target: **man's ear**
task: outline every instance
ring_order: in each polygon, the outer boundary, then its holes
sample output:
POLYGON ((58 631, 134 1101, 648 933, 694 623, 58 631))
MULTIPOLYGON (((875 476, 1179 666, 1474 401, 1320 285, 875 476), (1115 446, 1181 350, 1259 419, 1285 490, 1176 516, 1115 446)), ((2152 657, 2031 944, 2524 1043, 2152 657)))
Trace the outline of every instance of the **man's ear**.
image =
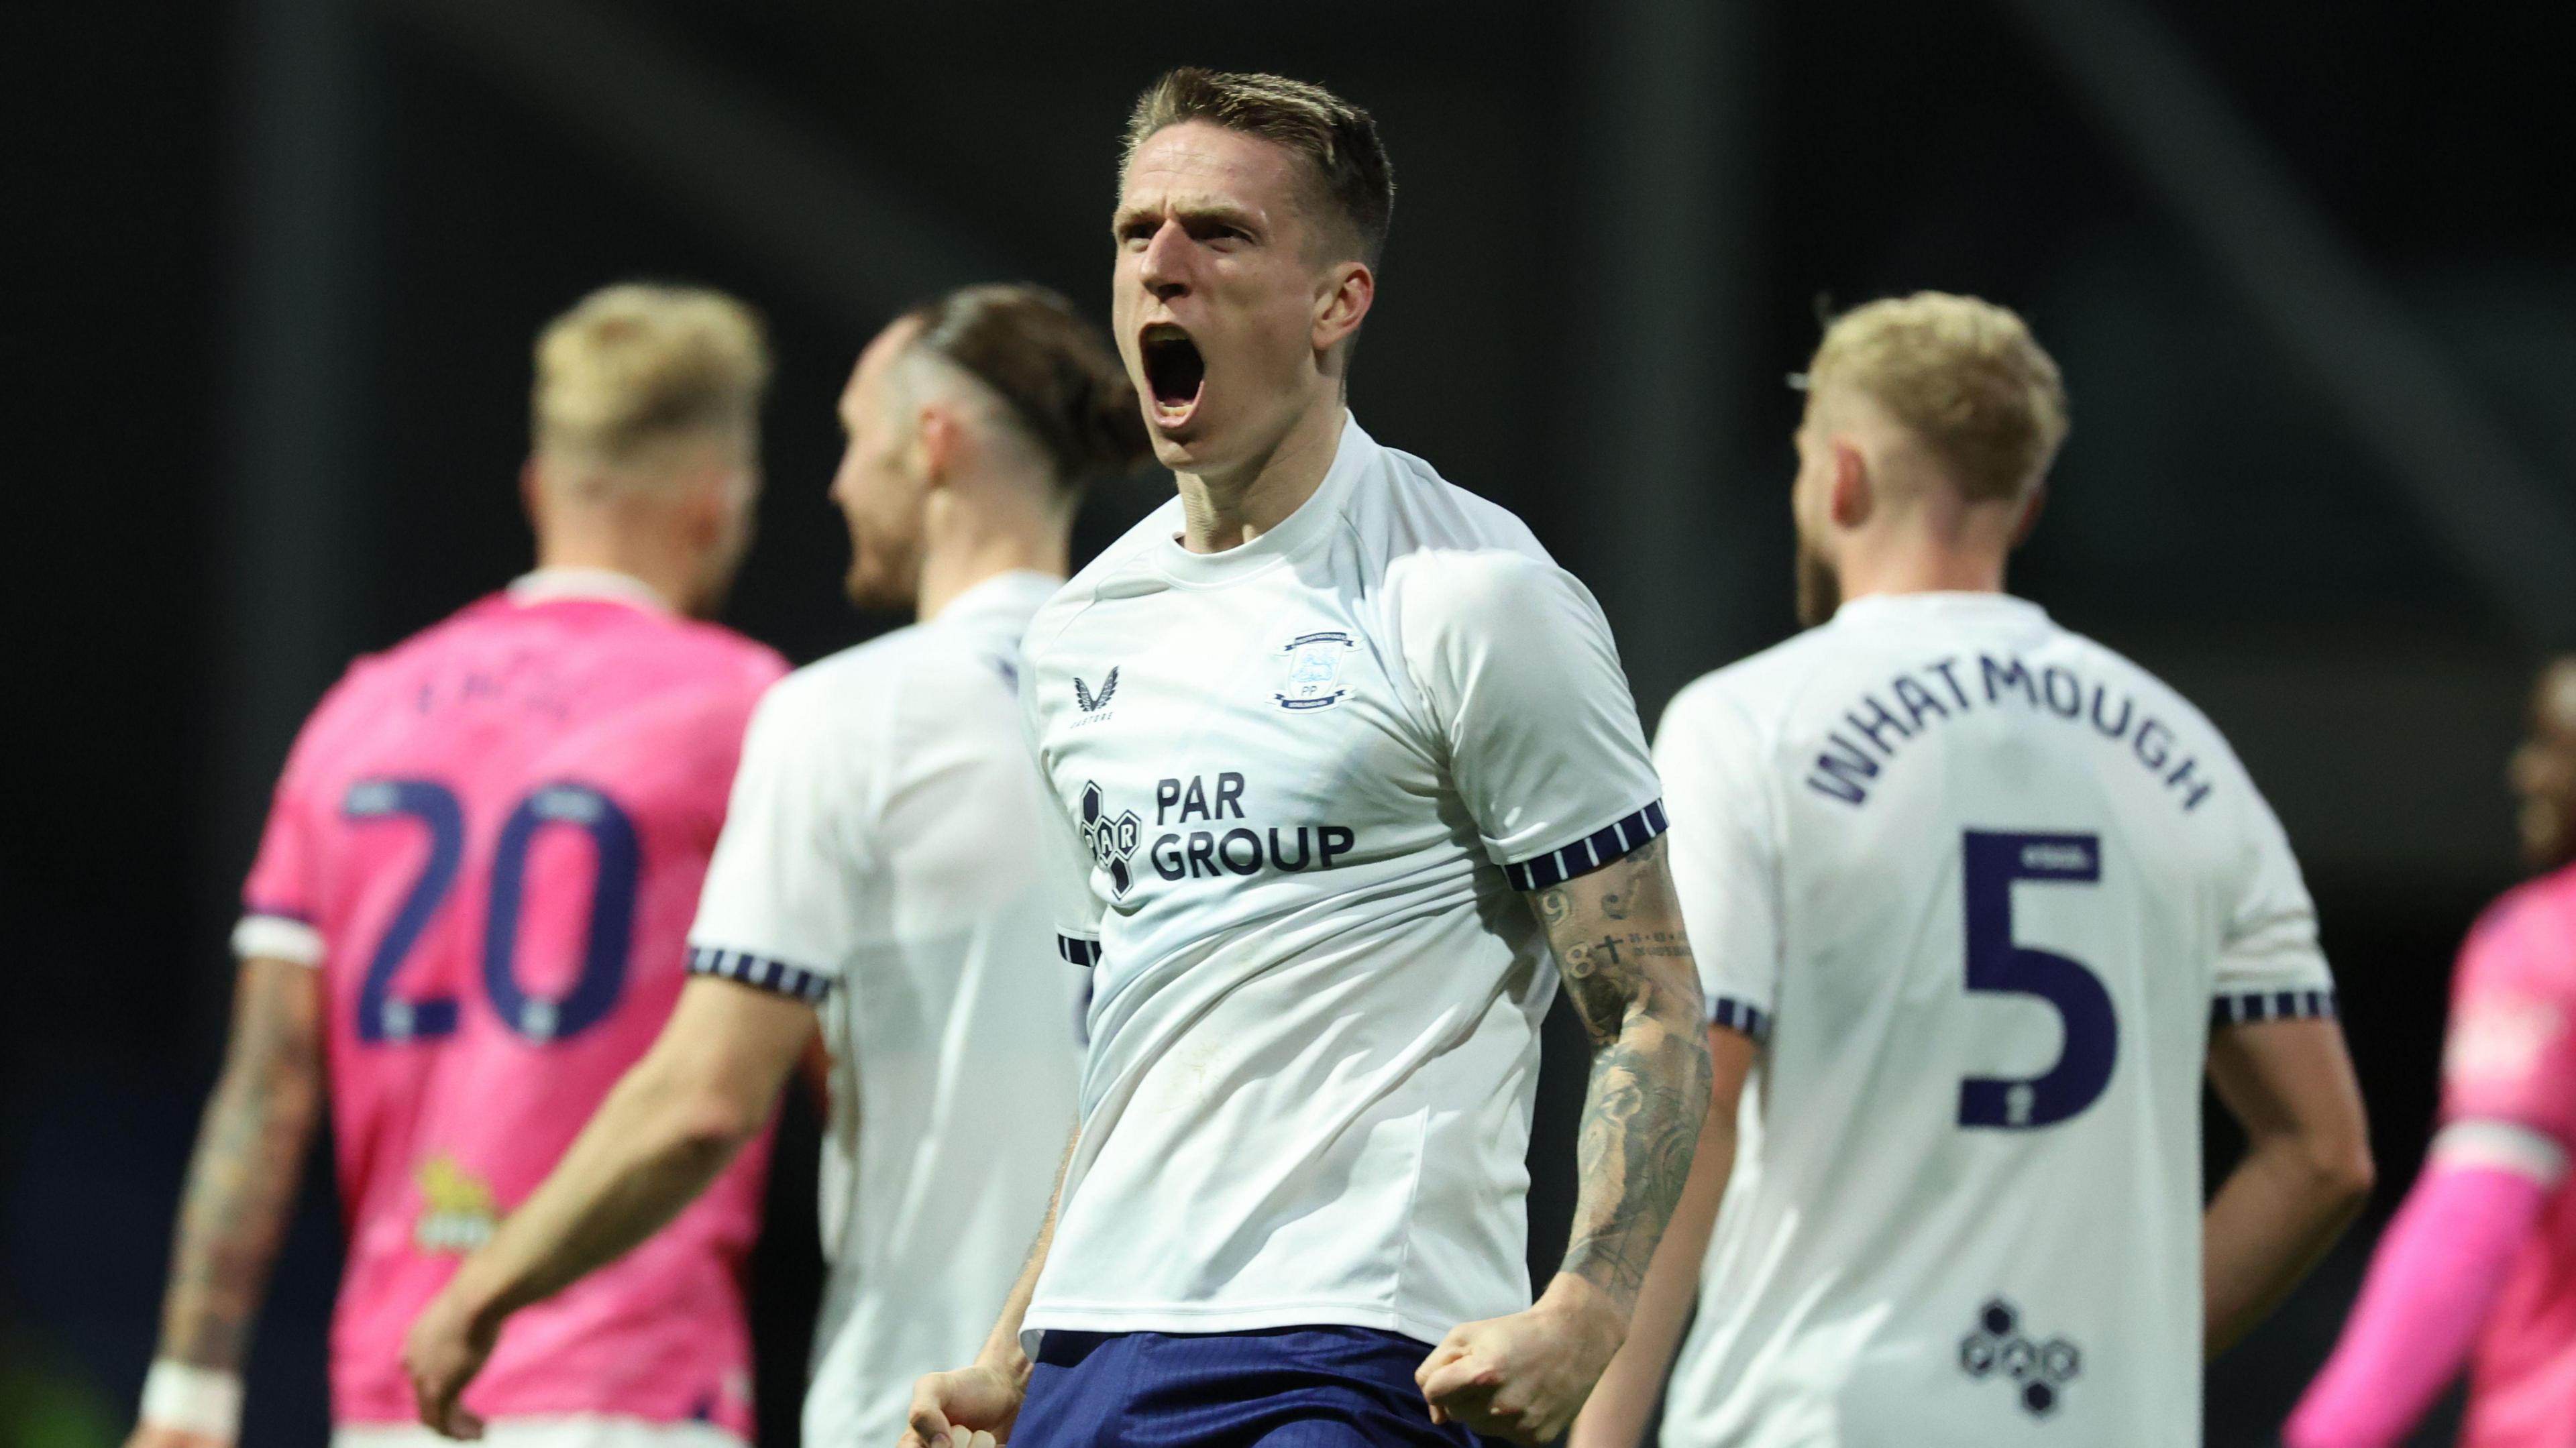
POLYGON ((955 413, 935 399, 921 404, 916 415, 911 450, 928 487, 935 489, 943 486, 958 464, 967 444, 955 413))
POLYGON ((1837 527, 1848 530, 1864 525, 1875 508, 1874 481, 1870 476, 1867 462, 1858 448, 1847 439, 1837 438, 1830 443, 1832 454, 1832 478, 1827 502, 1830 519, 1837 527))
POLYGON ((532 453, 523 463, 520 473, 520 494, 524 513, 533 531, 542 531, 543 510, 541 500, 542 483, 538 459, 532 453))
POLYGON ((1336 263, 1324 273, 1318 284, 1311 341, 1318 355, 1329 352, 1357 331, 1374 302, 1374 274, 1365 263, 1354 260, 1336 263))
POLYGON ((698 467, 683 478, 679 496, 684 499, 686 525, 699 546, 708 546, 726 531, 732 511, 734 489, 738 486, 736 469, 730 464, 710 462, 698 467))
POLYGON ((2023 544, 2034 529, 2043 511, 2048 495, 2045 479, 2033 485, 2024 501, 2010 539, 2010 547, 2016 549, 2023 544))

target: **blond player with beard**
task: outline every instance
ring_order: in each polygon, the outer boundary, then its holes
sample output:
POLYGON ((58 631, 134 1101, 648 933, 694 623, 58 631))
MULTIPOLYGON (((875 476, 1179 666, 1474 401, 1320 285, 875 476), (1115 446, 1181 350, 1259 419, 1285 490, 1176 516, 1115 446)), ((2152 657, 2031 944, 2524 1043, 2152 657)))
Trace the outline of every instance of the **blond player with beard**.
POLYGON ((1688 1191, 1651 1272, 1634 1332, 1575 1432, 1582 1448, 1634 1448, 1696 1291, 1700 1309, 1674 1372, 1661 1441, 1671 1448, 1991 1448, 2059 1443, 2184 1448, 2200 1441, 2201 1362, 2268 1313, 2357 1212, 2372 1180, 2363 1117, 2308 896, 2282 830, 2226 742, 2196 709, 2141 668, 2004 591, 2006 559, 2034 522, 2067 415, 2059 371, 2016 314, 1976 298, 1927 293, 1862 306, 1830 325, 1809 368, 1792 501, 1806 634, 1690 685, 1667 709, 1655 744, 1674 819, 1674 872, 1704 978, 1716 1085, 1688 1191), (2203 1207, 2200 1115, 2204 1078, 2247 1130, 2251 1149, 2203 1207))

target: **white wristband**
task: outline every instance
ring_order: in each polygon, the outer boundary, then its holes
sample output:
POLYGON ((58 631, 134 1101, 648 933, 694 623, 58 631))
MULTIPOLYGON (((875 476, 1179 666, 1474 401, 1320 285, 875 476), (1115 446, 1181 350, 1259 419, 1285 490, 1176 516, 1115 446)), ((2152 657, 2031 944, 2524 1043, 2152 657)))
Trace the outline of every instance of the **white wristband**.
POLYGON ((237 1438, 244 1386, 238 1374, 167 1360, 157 1360, 151 1365, 144 1384, 139 1417, 145 1425, 189 1432, 229 1443, 237 1438))

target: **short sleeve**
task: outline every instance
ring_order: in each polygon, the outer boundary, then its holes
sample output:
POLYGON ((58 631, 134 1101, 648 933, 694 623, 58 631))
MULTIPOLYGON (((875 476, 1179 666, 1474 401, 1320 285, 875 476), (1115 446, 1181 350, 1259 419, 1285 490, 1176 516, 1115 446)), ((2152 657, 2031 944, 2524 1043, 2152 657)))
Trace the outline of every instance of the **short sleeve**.
POLYGON ((1392 576, 1405 670, 1422 699, 1457 790, 1489 854, 1519 891, 1540 890, 1601 867, 1663 833, 1666 822, 1659 789, 1610 632, 1597 604, 1581 583, 1554 565, 1519 552, 1495 550, 1417 555, 1392 576))
POLYGON ((258 849, 242 890, 243 913, 230 938, 237 959, 269 958, 318 967, 325 959, 328 944, 320 929, 319 831, 322 822, 314 812, 323 807, 315 777, 323 710, 319 709, 302 729, 274 789, 258 849))
POLYGON ((2525 892, 2501 902, 2472 930, 2455 967, 2451 1016, 2444 1047, 2442 1113, 2445 1122, 2488 1120, 2511 1122, 2540 1132, 2576 1152, 2576 1030, 2571 1030, 2570 1009, 2576 1002, 2569 957, 2576 942, 2567 908, 2554 897, 2525 892))
POLYGON ((2282 826, 2241 769, 2236 771, 2244 789, 2239 864, 2226 883, 2230 900, 2212 978, 2212 1018, 2214 1026, 2283 1019, 2329 1018, 2337 1014, 2334 979, 2318 943, 2314 907, 2282 826))
POLYGON ((1032 757, 1039 760, 1044 794, 1040 832, 1040 868, 1057 938, 1057 953, 1066 961, 1085 967, 1097 966, 1101 957, 1100 928, 1105 909, 1100 895, 1092 887, 1093 853, 1086 846, 1086 829, 1095 831, 1105 823, 1097 795, 1077 802, 1075 808, 1090 811, 1089 821, 1067 811, 1046 764, 1039 707, 1031 682, 1035 670, 1021 670, 1022 716, 1032 757))
POLYGON ((1758 735, 1740 705, 1708 681, 1679 694, 1665 711, 1652 750, 1670 820, 1670 866, 1711 1021, 1759 1041, 1767 1036, 1778 991, 1781 943, 1778 832, 1758 735))
POLYGON ((867 867, 864 821, 871 751, 849 749, 831 698, 812 676, 793 676, 770 689, 751 716, 718 844, 713 851, 690 936, 690 973, 718 976, 817 1003, 838 984, 861 937, 861 882, 867 867))

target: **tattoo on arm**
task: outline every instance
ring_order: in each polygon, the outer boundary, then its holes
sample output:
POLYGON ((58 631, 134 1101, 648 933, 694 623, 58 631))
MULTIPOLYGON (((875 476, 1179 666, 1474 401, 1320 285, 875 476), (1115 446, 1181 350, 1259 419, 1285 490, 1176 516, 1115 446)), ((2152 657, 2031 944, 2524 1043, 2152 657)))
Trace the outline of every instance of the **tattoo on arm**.
POLYGON ((238 1371, 243 1364, 253 1323, 288 1225, 324 1093, 319 980, 312 968, 283 961, 253 960, 243 965, 225 1068, 206 1110, 184 1189, 163 1316, 160 1356, 202 1367, 238 1371))
POLYGON ((1669 879, 1664 843, 1660 838, 1601 869, 1540 892, 1532 900, 1556 954, 1570 1001, 1583 1022, 1594 1051, 1579 1139, 1577 1219, 1563 1269, 1595 1283, 1625 1310, 1631 1306, 1686 1179, 1710 1091, 1710 1065, 1696 972, 1669 879))

